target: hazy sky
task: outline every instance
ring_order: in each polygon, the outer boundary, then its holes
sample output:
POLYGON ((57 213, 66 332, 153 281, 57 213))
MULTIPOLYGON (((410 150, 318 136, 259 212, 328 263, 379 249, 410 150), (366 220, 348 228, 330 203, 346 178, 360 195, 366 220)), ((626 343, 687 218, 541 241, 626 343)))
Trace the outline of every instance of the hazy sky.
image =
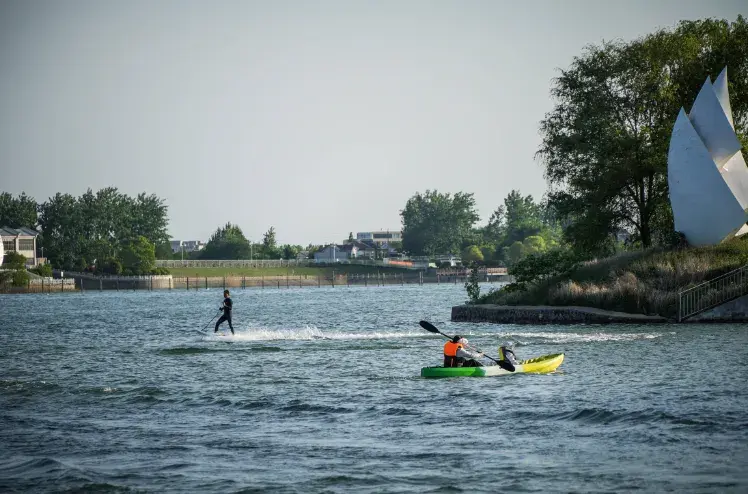
POLYGON ((27 192, 41 202, 58 191, 75 194, 112 185, 131 195, 143 191, 163 197, 169 206, 170 232, 176 238, 205 240, 218 225, 230 221, 240 225, 249 239, 258 240, 269 226, 275 226, 279 242, 299 243, 340 241, 351 232, 400 227, 399 211, 416 191, 474 192, 484 222, 512 188, 540 197, 546 189, 540 164, 533 159, 539 144, 538 123, 551 108, 550 79, 588 44, 618 38, 631 39, 684 19, 714 17, 731 19, 748 12, 746 0, 546 1, 242 1, 0 1, 0 191, 27 192))

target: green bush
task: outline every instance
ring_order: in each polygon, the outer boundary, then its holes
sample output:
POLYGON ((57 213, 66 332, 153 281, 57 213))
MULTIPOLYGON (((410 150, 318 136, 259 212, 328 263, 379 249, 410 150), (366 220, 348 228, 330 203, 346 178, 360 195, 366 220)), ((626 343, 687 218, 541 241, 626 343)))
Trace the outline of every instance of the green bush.
POLYGON ((461 254, 462 260, 465 264, 471 263, 480 262, 484 261, 484 256, 482 252, 479 247, 475 245, 472 245, 465 248, 461 254))
POLYGON ((515 279, 516 284, 523 285, 534 283, 557 276, 569 274, 578 267, 581 261, 575 253, 569 250, 556 249, 548 252, 531 254, 525 257, 512 266, 509 272, 515 279))
POLYGON ((121 251, 122 263, 125 274, 138 275, 149 274, 155 265, 155 246, 151 243, 143 235, 123 244, 121 251))
POLYGON ((16 270, 12 272, 12 285, 18 287, 23 287, 27 286, 30 278, 26 270, 16 270))
POLYGON ((83 258, 80 258, 75 261, 74 265, 74 269, 79 272, 84 272, 88 269, 88 265, 87 261, 83 258))
POLYGON ((157 267, 152 269, 151 274, 156 275, 169 275, 170 273, 169 269, 164 267, 157 267))
POLYGON ((40 276, 45 277, 52 277, 53 274, 51 265, 47 264, 43 264, 29 270, 32 272, 40 276))
POLYGON ((110 275, 118 275, 122 274, 123 269, 120 261, 113 258, 109 258, 102 263, 101 266, 97 266, 97 270, 98 272, 110 275))
POLYGON ((3 263, 2 267, 9 269, 25 269, 26 257, 14 251, 10 251, 5 254, 3 263))

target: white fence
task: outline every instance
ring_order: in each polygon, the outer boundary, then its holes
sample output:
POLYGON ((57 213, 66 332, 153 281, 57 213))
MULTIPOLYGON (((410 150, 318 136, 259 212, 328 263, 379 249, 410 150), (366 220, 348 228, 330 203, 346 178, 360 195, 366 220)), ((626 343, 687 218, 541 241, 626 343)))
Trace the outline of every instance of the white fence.
POLYGON ((30 278, 28 284, 31 286, 44 286, 59 287, 63 285, 66 287, 75 287, 75 279, 57 279, 46 277, 43 278, 30 278))
POLYGON ((170 275, 144 275, 130 276, 120 275, 98 274, 82 272, 52 270, 56 275, 63 276, 66 278, 80 278, 92 280, 97 280, 101 279, 108 280, 116 280, 128 282, 133 281, 167 281, 173 277, 170 275))
POLYGON ((23 286, 14 286, 7 284, 0 285, 0 293, 39 293, 66 292, 76 290, 76 283, 74 279, 58 279, 37 277, 28 279, 23 286))
POLYGON ((403 268, 410 269, 425 269, 428 264, 420 263, 416 263, 412 266, 407 266, 399 263, 408 259, 402 259, 396 258, 390 259, 386 258, 381 260, 363 259, 320 259, 318 262, 312 259, 272 260, 156 260, 156 267, 175 268, 214 268, 218 267, 239 268, 256 268, 289 267, 317 266, 321 264, 328 265, 332 264, 349 265, 360 265, 403 268))
POLYGON ((240 267, 255 268, 278 267, 285 267, 308 266, 314 264, 314 260, 308 259, 293 259, 289 260, 155 260, 156 267, 175 268, 201 268, 224 267, 230 267, 235 268, 240 267))

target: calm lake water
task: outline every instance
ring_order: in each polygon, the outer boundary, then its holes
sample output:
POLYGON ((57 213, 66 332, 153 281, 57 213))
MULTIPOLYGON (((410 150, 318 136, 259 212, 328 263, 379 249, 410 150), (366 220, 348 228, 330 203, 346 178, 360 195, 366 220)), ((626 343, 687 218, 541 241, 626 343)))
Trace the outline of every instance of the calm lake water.
POLYGON ((461 285, 428 285, 399 287, 319 288, 234 291, 236 337, 203 336, 197 332, 215 313, 221 301, 221 290, 135 292, 0 296, 0 491, 183 492, 620 492, 625 491, 748 492, 748 329, 743 325, 645 326, 508 326, 449 322, 450 308, 467 298, 461 285), (440 364, 443 338, 420 330, 418 320, 428 319, 449 334, 458 332, 494 355, 499 342, 514 341, 519 359, 564 351, 567 358, 556 374, 431 380, 419 378, 420 367, 440 364))

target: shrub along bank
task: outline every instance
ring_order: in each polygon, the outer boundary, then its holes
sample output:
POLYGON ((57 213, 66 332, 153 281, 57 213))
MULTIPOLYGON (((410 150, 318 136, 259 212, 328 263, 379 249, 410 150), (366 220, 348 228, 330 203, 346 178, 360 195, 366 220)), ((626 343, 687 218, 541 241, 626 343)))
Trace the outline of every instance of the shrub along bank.
POLYGON ((677 315, 678 293, 688 287, 711 279, 748 264, 748 240, 739 238, 716 246, 667 250, 653 249, 622 253, 612 257, 582 262, 575 260, 573 254, 562 251, 531 257, 523 261, 514 274, 517 282, 474 299, 477 304, 523 305, 583 306, 615 311, 662 316, 672 318, 677 315))
POLYGON ((10 286, 9 285, 17 287, 26 286, 29 280, 29 276, 25 268, 26 257, 14 251, 9 251, 4 256, 0 274, 0 287, 10 286))

